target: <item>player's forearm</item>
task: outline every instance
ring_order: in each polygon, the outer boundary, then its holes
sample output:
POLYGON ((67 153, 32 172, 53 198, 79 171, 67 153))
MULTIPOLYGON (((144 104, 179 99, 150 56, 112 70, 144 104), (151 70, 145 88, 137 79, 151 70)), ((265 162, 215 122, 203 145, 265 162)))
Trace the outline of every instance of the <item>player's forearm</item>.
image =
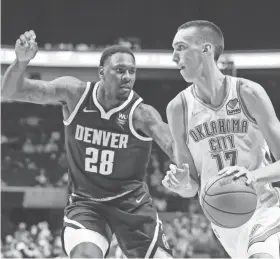
POLYGON ((154 133, 150 133, 149 135, 158 145, 169 157, 171 160, 171 161, 175 163, 174 144, 173 140, 166 125, 166 126, 163 127, 158 129, 158 131, 154 131, 154 133))
POLYGON ((18 88, 23 85, 24 81, 24 74, 27 66, 29 62, 20 62, 16 59, 8 68, 5 73, 3 77, 1 89, 1 93, 3 97, 7 97, 7 98, 11 97, 13 93, 15 93, 18 88))
POLYGON ((174 147, 174 145, 173 141, 167 141, 169 142, 165 144, 161 147, 163 151, 167 154, 173 163, 175 163, 174 147))
MULTIPOLYGON (((195 196, 198 191, 199 187, 196 181, 195 181, 191 178, 192 172, 190 171, 190 175, 189 182, 188 186, 183 187, 185 188, 180 188, 180 191, 177 192, 181 197, 186 198, 190 198, 195 196)), ((182 152, 178 149, 174 149, 175 159, 176 163, 179 168, 183 168, 183 164, 188 164, 189 166, 189 170, 194 170, 190 165, 192 164, 188 157, 187 158, 186 153, 182 152)))
POLYGON ((255 178, 257 183, 268 183, 279 182, 280 180, 280 160, 267 166, 266 167, 257 169, 252 172, 252 173, 255 178))

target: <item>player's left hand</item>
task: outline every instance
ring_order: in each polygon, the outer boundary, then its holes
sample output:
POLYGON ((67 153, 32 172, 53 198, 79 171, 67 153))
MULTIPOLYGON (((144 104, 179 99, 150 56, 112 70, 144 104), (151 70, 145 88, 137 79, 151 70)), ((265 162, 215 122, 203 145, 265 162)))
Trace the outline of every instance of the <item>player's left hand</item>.
POLYGON ((163 180, 162 179, 162 184, 168 189, 171 191, 178 193, 181 189, 182 188, 184 188, 189 185, 189 176, 190 178, 189 168, 188 164, 183 164, 183 168, 182 169, 172 164, 168 167, 170 167, 170 170, 168 170, 163 180))
POLYGON ((219 176, 223 175, 228 176, 234 174, 234 178, 232 179, 236 179, 242 176, 245 176, 247 179, 246 184, 248 185, 252 184, 256 182, 256 180, 254 176, 251 171, 250 171, 243 167, 237 166, 229 166, 231 167, 226 167, 224 168, 220 171, 218 173, 219 176))

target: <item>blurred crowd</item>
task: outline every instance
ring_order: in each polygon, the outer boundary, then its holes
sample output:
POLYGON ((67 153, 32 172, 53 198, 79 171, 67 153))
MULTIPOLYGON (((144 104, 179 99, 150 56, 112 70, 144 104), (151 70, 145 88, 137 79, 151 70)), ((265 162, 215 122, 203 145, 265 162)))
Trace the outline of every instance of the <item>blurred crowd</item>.
POLYGON ((202 213, 197 211, 197 206, 195 206, 195 209, 190 211, 188 214, 176 213, 173 220, 165 223, 164 227, 168 242, 173 252, 174 258, 191 258, 195 257, 206 258, 224 258, 228 256, 217 239, 214 234, 208 221, 202 213))
POLYGON ((64 252, 63 254, 60 237, 60 232, 51 232, 47 222, 41 222, 36 225, 33 225, 28 228, 24 221, 18 224, 17 228, 13 234, 8 235, 3 238, 1 246, 1 258, 48 258, 65 257, 64 252))
POLYGON ((2 104, 2 120, 1 145, 2 151, 1 155, 2 163, 2 185, 22 186, 61 187, 66 186, 68 181, 67 172, 68 163, 64 149, 64 140, 62 122, 60 117, 61 112, 59 107, 51 106, 47 108, 33 105, 15 104, 2 104))

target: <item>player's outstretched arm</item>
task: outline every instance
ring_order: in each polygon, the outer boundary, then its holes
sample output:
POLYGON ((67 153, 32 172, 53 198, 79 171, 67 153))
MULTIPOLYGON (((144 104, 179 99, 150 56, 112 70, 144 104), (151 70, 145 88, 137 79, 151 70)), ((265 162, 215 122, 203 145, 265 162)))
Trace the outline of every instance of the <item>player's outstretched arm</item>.
POLYGON ((267 168, 259 169, 254 172, 255 177, 257 182, 273 182, 280 181, 280 173, 279 169, 280 163, 279 164, 280 156, 280 123, 275 113, 274 108, 270 99, 263 87, 256 83, 246 79, 242 79, 240 88, 240 92, 243 103, 248 112, 250 117, 255 120, 268 144, 269 147, 276 160, 278 160, 275 165, 271 165, 267 168))
POLYGON ((140 130, 154 140, 165 153, 169 156, 172 161, 174 161, 173 144, 173 139, 172 139, 168 125, 164 123, 158 111, 153 107, 149 105, 141 103, 137 107, 134 113, 133 121, 135 128, 140 130))
POLYGON ((177 167, 182 168, 175 171, 172 169, 170 173, 171 175, 173 170, 175 172, 175 176, 180 183, 180 185, 186 185, 181 188, 175 188, 178 190, 180 189, 180 192, 177 191, 177 193, 184 197, 191 197, 195 196, 198 190, 199 186, 199 182, 198 175, 192 156, 186 143, 187 139, 187 131, 186 118, 184 118, 184 109, 181 97, 179 93, 168 105, 167 108, 167 115, 168 123, 172 136, 174 140, 174 150, 175 160, 177 167))
POLYGON ((31 60, 35 57, 38 50, 34 31, 28 31, 21 35, 17 41, 15 46, 16 60, 12 63, 3 76, 1 91, 2 96, 14 100, 18 101, 42 104, 53 103, 66 103, 70 100, 72 95, 81 83, 81 81, 73 77, 61 77, 49 82, 40 80, 34 80, 25 78, 24 75, 26 68, 31 60))

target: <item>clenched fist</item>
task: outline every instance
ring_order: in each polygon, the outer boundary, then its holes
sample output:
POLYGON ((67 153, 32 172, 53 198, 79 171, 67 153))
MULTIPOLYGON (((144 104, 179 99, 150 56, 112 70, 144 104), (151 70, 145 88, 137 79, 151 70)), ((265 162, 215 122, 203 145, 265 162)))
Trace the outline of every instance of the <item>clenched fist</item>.
POLYGON ((36 41, 36 36, 33 30, 30 30, 21 35, 17 41, 16 40, 15 50, 17 58, 17 60, 21 62, 28 61, 29 61, 34 58, 38 50, 38 47, 36 41))

